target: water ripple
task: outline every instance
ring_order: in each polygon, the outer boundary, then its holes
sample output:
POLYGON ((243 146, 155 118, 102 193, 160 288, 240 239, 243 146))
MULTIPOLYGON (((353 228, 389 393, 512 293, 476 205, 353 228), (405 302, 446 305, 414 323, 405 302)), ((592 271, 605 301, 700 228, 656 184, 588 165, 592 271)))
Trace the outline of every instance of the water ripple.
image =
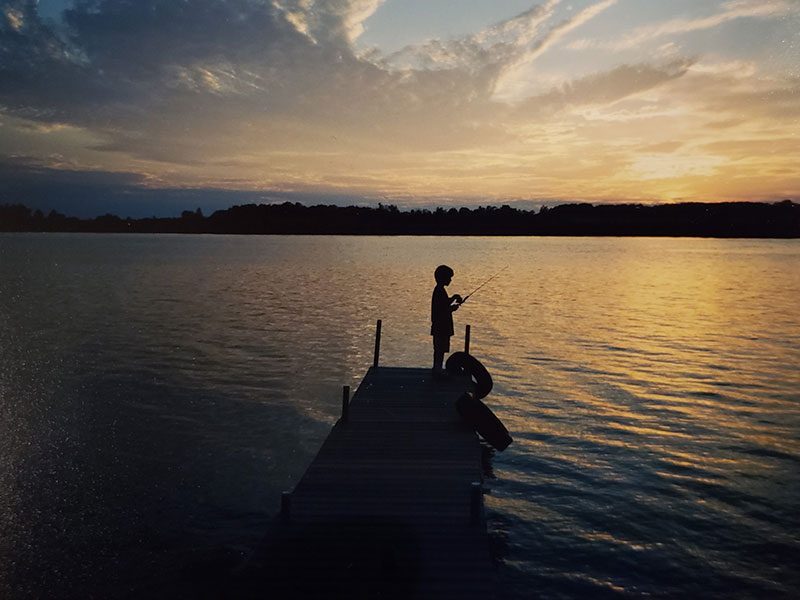
POLYGON ((371 361, 374 320, 384 319, 383 364, 426 365, 430 362, 429 305, 433 267, 447 261, 457 270, 451 291, 464 293, 507 264, 510 268, 456 313, 455 349, 463 342, 463 324, 472 323, 472 350, 492 372, 496 386, 486 402, 506 423, 516 442, 489 461, 487 506, 502 599, 660 597, 798 597, 800 553, 800 377, 795 366, 800 363, 800 243, 789 240, 351 238, 204 236, 0 236, 0 572, 0 597, 12 584, 34 598, 54 589, 75 589, 75 596, 122 597, 198 591, 181 573, 209 569, 251 549, 278 508, 279 494, 297 481, 337 417, 342 384, 356 385, 371 361))

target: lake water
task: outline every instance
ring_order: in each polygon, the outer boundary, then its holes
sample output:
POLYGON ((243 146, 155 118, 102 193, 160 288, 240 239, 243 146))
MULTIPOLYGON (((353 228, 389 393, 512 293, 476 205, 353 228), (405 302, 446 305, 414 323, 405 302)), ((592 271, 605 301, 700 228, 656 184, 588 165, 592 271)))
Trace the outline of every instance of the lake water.
POLYGON ((341 385, 356 386, 371 363, 375 320, 383 319, 382 365, 426 366, 430 363, 429 308, 433 268, 447 262, 456 272, 449 292, 466 293, 504 266, 508 268, 456 313, 455 348, 463 343, 463 324, 472 324, 472 350, 495 376, 495 389, 486 401, 511 430, 516 443, 492 459, 486 500, 501 599, 657 596, 776 598, 800 596, 800 241, 752 240, 572 238, 293 237, 0 234, 0 597, 171 597, 195 594, 199 582, 234 567, 255 547, 278 509, 280 493, 296 484, 340 413, 341 385))

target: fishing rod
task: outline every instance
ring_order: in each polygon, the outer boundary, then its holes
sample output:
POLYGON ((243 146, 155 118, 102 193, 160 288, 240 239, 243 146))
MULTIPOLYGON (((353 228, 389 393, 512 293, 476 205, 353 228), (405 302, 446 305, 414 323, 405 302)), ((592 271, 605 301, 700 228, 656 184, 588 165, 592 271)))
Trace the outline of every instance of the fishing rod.
POLYGON ((505 270, 510 266, 508 264, 498 271, 488 279, 482 283, 476 288, 461 300, 460 305, 466 302, 468 298, 490 282, 498 276, 505 270))

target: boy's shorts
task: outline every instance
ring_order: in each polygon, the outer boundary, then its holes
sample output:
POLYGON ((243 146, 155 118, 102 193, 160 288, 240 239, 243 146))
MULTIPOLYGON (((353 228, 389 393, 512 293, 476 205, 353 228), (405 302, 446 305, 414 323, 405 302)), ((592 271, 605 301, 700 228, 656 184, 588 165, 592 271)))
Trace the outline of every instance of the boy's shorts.
POLYGON ((450 335, 433 335, 433 345, 435 353, 450 353, 450 335))

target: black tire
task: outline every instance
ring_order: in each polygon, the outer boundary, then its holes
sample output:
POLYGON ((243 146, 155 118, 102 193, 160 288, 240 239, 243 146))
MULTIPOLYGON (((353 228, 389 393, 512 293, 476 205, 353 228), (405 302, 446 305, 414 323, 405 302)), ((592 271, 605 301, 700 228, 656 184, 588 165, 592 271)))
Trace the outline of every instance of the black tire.
POLYGON ((499 451, 505 450, 513 441, 507 429, 499 419, 486 405, 467 391, 456 402, 456 408, 463 420, 479 433, 483 439, 499 451))
POLYGON ((455 352, 448 357, 445 366, 448 371, 455 374, 465 374, 471 377, 475 383, 475 398, 480 399, 485 398, 491 391, 493 387, 493 381, 491 376, 488 371, 480 361, 473 356, 464 352, 455 352))

